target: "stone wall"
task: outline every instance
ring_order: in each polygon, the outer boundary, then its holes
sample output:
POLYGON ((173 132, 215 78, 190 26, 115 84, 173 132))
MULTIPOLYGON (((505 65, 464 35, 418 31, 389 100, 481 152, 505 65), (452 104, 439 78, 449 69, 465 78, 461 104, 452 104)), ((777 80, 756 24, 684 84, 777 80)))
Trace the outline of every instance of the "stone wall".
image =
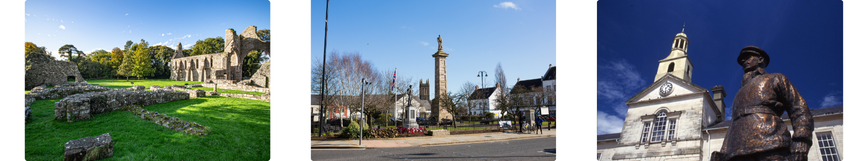
MULTIPOLYGON (((186 57, 181 54, 177 53, 173 56, 170 80, 200 81, 205 82, 212 79, 225 79, 238 81, 242 80, 242 67, 244 58, 251 50, 262 50, 270 54, 270 42, 262 41, 256 34, 257 28, 254 26, 249 26, 239 35, 236 34, 234 29, 227 29, 225 32, 224 52, 186 57)), ((176 51, 181 51, 181 45, 179 42, 176 51)))
POLYGON ((70 95, 89 92, 97 92, 109 90, 109 88, 97 85, 92 85, 85 83, 67 83, 65 84, 60 84, 53 88, 47 88, 45 85, 41 86, 35 87, 31 89, 30 93, 25 94, 25 122, 29 121, 32 114, 32 110, 30 106, 34 101, 44 99, 53 99, 62 98, 70 95))
POLYGON ((137 105, 130 105, 123 108, 124 109, 131 112, 142 119, 150 121, 154 123, 168 128, 173 130, 178 131, 184 132, 189 134, 201 136, 206 135, 211 131, 209 127, 201 125, 195 122, 188 121, 179 119, 179 118, 170 116, 156 112, 148 111, 144 109, 137 105))
POLYGON ((110 133, 106 133, 95 137, 87 137, 69 141, 64 144, 64 160, 73 161, 86 161, 97 160, 113 156, 113 140, 109 134, 110 133))
POLYGON ((254 73, 250 79, 245 80, 241 81, 242 84, 255 86, 268 88, 270 84, 270 60, 262 64, 255 74, 254 73))
POLYGON ((263 101, 270 102, 270 95, 268 94, 259 95, 245 94, 233 94, 223 93, 219 93, 220 96, 229 97, 245 98, 248 99, 259 100, 263 101))
POLYGON ((71 62, 53 60, 49 55, 41 54, 27 54, 26 61, 31 64, 25 67, 25 89, 30 89, 42 85, 48 85, 52 86, 67 83, 67 78, 71 76, 75 77, 76 82, 86 82, 80 73, 76 65, 71 62))
MULTIPOLYGON (((239 83, 233 84, 222 84, 218 83, 217 86, 218 89, 224 89, 239 90, 243 91, 260 92, 268 94, 270 94, 270 89, 268 88, 244 85, 239 83)), ((214 83, 203 83, 201 84, 203 87, 207 87, 214 88, 214 83)))
POLYGON ((189 99, 188 93, 171 90, 166 90, 138 91, 127 89, 112 89, 104 92, 93 92, 71 95, 55 103, 55 119, 65 119, 70 122, 90 119, 92 114, 110 112, 121 108, 128 105, 141 105, 143 106, 180 100, 189 99))

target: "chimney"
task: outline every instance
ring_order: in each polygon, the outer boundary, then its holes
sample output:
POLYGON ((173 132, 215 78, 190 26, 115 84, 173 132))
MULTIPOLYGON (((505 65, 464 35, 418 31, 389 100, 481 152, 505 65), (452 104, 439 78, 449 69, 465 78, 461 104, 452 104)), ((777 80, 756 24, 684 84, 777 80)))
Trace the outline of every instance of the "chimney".
POLYGON ((552 66, 552 64, 549 64, 549 68, 553 67, 552 66))
POLYGON ((499 83, 496 83, 495 87, 496 85, 496 88, 498 88, 500 87, 499 83))
POLYGON ((520 78, 517 78, 517 82, 520 82, 520 78))
POLYGON ((476 84, 475 89, 478 90, 479 88, 478 84, 477 86, 476 84))
POLYGON ((713 93, 713 100, 716 106, 718 107, 721 114, 718 117, 718 121, 715 122, 720 122, 725 120, 725 109, 726 105, 723 99, 726 97, 726 93, 723 87, 719 85, 711 88, 711 89, 713 93))

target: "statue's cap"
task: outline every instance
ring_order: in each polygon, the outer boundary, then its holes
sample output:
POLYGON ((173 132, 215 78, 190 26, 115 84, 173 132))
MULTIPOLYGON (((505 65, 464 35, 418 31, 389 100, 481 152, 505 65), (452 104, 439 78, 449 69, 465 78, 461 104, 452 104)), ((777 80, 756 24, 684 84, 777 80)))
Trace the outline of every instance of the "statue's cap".
POLYGON ((756 55, 763 57, 764 61, 763 64, 763 68, 767 67, 770 62, 770 58, 766 52, 762 49, 758 47, 754 46, 748 46, 746 47, 745 47, 741 50, 737 59, 738 64, 742 66, 743 63, 741 58, 745 56, 756 55))

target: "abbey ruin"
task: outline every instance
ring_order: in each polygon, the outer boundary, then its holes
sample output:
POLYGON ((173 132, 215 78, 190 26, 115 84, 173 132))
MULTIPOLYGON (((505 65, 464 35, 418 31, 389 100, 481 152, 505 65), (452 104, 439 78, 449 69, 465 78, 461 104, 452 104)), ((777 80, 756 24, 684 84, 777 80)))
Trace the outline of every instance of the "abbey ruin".
MULTIPOLYGON (((257 29, 256 26, 248 26, 240 35, 236 35, 235 30, 230 28, 225 31, 225 35, 224 52, 184 57, 181 43, 178 43, 172 60, 171 75, 169 79, 183 81, 200 81, 206 83, 236 83, 242 81, 242 72, 243 59, 250 52, 254 50, 261 50, 266 53, 270 53, 270 43, 260 39, 256 33, 257 29)), ((248 84, 263 87, 268 87, 268 73, 258 73, 264 69, 260 69, 252 79, 244 81, 248 84)), ((270 63, 266 62, 260 68, 269 68, 270 63)))

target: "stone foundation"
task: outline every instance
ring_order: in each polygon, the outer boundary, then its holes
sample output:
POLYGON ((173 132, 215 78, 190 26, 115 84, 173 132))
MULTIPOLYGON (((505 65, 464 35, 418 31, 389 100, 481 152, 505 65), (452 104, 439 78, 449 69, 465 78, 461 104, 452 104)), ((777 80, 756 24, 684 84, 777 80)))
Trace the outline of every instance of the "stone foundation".
POLYGON ((181 131, 189 134, 201 136, 207 135, 211 131, 210 127, 204 126, 194 122, 182 120, 176 117, 172 117, 167 115, 156 112, 148 111, 144 109, 137 105, 131 105, 123 107, 124 109, 131 112, 142 119, 150 121, 154 123, 168 128, 177 131, 181 131))
POLYGON ((222 93, 218 93, 220 96, 231 97, 243 98, 248 99, 259 100, 263 101, 270 102, 270 95, 268 94, 259 95, 245 94, 234 94, 222 93))
POLYGON ((67 97, 67 96, 77 94, 91 92, 100 92, 110 90, 110 88, 102 86, 97 85, 93 85, 85 83, 69 83, 58 85, 53 88, 48 88, 45 86, 39 86, 31 89, 30 93, 24 95, 28 97, 38 100, 45 99, 55 99, 67 97))
POLYGON ((169 90, 136 91, 128 89, 114 89, 102 92, 94 92, 71 95, 55 103, 55 119, 65 119, 69 122, 74 122, 80 120, 85 120, 90 119, 92 114, 110 112, 121 108, 128 105, 140 105, 145 106, 155 104, 175 101, 180 100, 189 99, 189 94, 182 92, 169 90))
POLYGON ((443 136, 450 135, 450 132, 447 130, 430 130, 429 133, 433 136, 443 136))
MULTIPOLYGON (((270 93, 270 89, 268 88, 259 87, 246 85, 233 84, 229 84, 217 83, 217 88, 220 89, 227 89, 244 91, 259 92, 265 93, 268 94, 270 93)), ((203 83, 199 85, 206 87, 214 88, 215 84, 213 83, 203 83)))
POLYGON ((69 161, 88 161, 101 159, 106 158, 113 156, 113 141, 109 133, 107 133, 94 137, 87 137, 66 142, 64 146, 64 160, 69 161))

